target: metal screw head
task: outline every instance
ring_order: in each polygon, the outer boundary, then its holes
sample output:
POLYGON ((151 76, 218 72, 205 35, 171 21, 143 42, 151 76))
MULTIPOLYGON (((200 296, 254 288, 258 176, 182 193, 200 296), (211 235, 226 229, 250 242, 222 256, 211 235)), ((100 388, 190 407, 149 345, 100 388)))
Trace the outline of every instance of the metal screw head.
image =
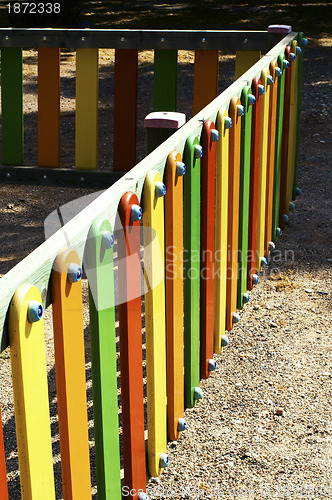
POLYGON ((178 176, 182 176, 184 175, 186 171, 186 167, 184 163, 182 162, 177 162, 176 165, 176 173, 178 176))
POLYGON ((84 182, 85 178, 83 177, 81 177, 80 180, 82 182, 84 182))
POLYGON ((81 40, 84 41, 85 39, 85 37, 81 37, 81 40))
POLYGON ((272 85, 273 83, 273 77, 271 75, 267 75, 267 85, 272 85))
POLYGON ((161 40, 162 44, 163 43, 165 42, 165 38, 162 37, 161 40))
POLYGON ((41 320, 43 315, 43 308, 42 304, 35 300, 31 300, 28 305, 27 316, 29 322, 32 323, 37 322, 41 320))
POLYGON ((216 360, 215 362, 213 359, 209 359, 208 362, 208 371, 210 372, 215 370, 217 366, 216 360))
POLYGON ((250 105, 254 105, 256 102, 255 96, 253 94, 249 94, 248 97, 248 104, 250 105))
POLYGON ((263 95, 265 92, 265 90, 264 85, 260 84, 258 86, 258 93, 259 95, 263 95))
POLYGON ((300 195, 302 191, 301 190, 299 187, 296 187, 296 195, 300 195))
POLYGON ((275 70, 275 75, 276 77, 280 77, 282 73, 282 70, 278 67, 276 67, 275 70))
POLYGON ((307 38, 303 38, 302 40, 302 44, 303 46, 307 46, 308 44, 308 39, 307 38))
POLYGON ((271 251, 275 250, 275 246, 274 242, 270 241, 268 245, 269 251, 271 251))
POLYGON ((114 245, 114 236, 112 232, 108 231, 104 231, 102 237, 101 244, 103 249, 106 250, 107 250, 113 247, 114 245))
POLYGON ((244 303, 248 303, 250 299, 250 297, 248 293, 243 293, 243 301, 244 303))
POLYGON ((131 206, 130 217, 131 221, 139 221, 142 217, 142 210, 140 206, 136 204, 134 204, 131 206))
POLYGON ((232 323, 235 324, 239 322, 240 320, 240 315, 237 313, 232 313, 232 323))
POLYGON ((212 129, 211 132, 211 142, 217 142, 219 139, 219 133, 217 129, 212 129))
POLYGON ((232 126, 232 119, 229 117, 224 117, 224 128, 226 129, 230 129, 232 126))
POLYGON ((225 334, 221 336, 221 345, 222 347, 226 347, 229 343, 229 339, 227 335, 225 335, 225 334))
POLYGON ((206 41, 206 39, 204 38, 202 38, 202 42, 205 43, 206 41))
POLYGON ((267 259, 264 257, 263 256, 260 260, 262 268, 263 266, 264 268, 267 264, 267 259))
POLYGON ((246 37, 244 40, 245 45, 246 44, 248 43, 248 39, 246 37))
POLYGON ((295 54, 291 52, 289 56, 290 61, 293 62, 295 60, 296 56, 295 54))
POLYGON ((203 395, 202 389, 199 387, 195 387, 194 390, 194 400, 197 400, 202 399, 203 395))
POLYGON ((9 36, 5 36, 5 39, 8 40, 9 38, 9 36))
POLYGON ((161 182, 156 182, 155 185, 155 194, 157 198, 165 196, 166 192, 166 186, 161 182))
POLYGON ((287 214, 283 214, 282 219, 284 223, 288 223, 289 219, 287 214))
POLYGON ((296 48, 296 55, 300 55, 302 53, 302 49, 298 46, 296 48))
POLYGON ((47 39, 47 37, 45 36, 43 36, 43 40, 46 41, 47 39))
POLYGON ((6 177, 10 178, 9 177, 12 175, 8 172, 7 172, 6 177))
POLYGON ((289 67, 289 61, 285 60, 283 60, 283 64, 285 69, 288 69, 289 67))
POLYGON ((82 276, 82 269, 78 264, 74 263, 70 263, 68 267, 67 276, 67 278, 70 283, 74 283, 80 281, 82 276))
POLYGON ((182 432, 187 429, 187 424, 185 420, 185 419, 180 417, 178 420, 178 423, 177 428, 178 432, 182 432))
POLYGON ((167 454, 163 453, 160 454, 159 466, 160 468, 164 468, 168 466, 169 462, 169 459, 167 454))
POLYGON ((281 228, 277 227, 276 230, 276 234, 277 236, 281 236, 282 235, 282 231, 281 228))
POLYGON ((252 284, 254 285, 258 284, 259 280, 259 279, 258 275, 254 274, 252 276, 252 284))
POLYGON ((148 495, 144 492, 140 492, 138 496, 138 500, 149 500, 149 499, 148 495))
POLYGON ((202 146, 198 145, 195 145, 194 148, 194 157, 195 159, 202 158, 203 154, 203 150, 202 146))
POLYGON ((237 116, 243 116, 245 112, 244 106, 240 105, 237 105, 237 116))
POLYGON ((120 41, 121 39, 121 42, 124 42, 125 38, 123 37, 121 37, 120 41))
POLYGON ((290 210, 294 210, 295 208, 295 204, 292 202, 289 203, 289 208, 290 210))

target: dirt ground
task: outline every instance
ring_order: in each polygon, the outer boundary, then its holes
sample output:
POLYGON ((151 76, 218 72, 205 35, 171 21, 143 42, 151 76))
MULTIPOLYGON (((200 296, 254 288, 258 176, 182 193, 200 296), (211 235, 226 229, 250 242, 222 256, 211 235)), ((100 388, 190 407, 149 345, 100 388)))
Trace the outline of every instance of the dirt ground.
MULTIPOLYGON (((296 200, 296 205, 259 282, 250 295, 250 301, 241 313, 241 319, 230 334, 230 344, 221 355, 215 356, 218 366, 210 379, 201 383, 204 395, 193 410, 186 410, 187 429, 178 441, 168 445, 170 464, 160 478, 148 480, 149 499, 235 498, 254 499, 317 499, 332 498, 332 426, 331 417, 332 373, 331 361, 332 343, 331 194, 332 184, 331 111, 329 103, 331 92, 331 38, 327 38, 312 40, 305 52, 299 183, 302 193, 296 200)), ((33 249, 44 241, 44 220, 50 212, 67 202, 92 190, 2 185, 0 189, 0 275, 4 274, 33 249)), ((9 355, 7 350, 0 355, 0 394, 11 499, 20 498, 11 388, 9 355)), ((73 166, 74 108, 74 55, 64 52, 61 107, 64 117, 62 123, 62 166, 73 166)), ((101 169, 111 166, 112 139, 111 135, 112 105, 109 97, 113 84, 112 73, 113 53, 101 52, 100 121, 101 169)), ((36 123, 37 115, 35 54, 26 54, 25 109, 26 113, 25 164, 36 165, 36 123)), ((139 100, 138 159, 144 155, 144 131, 142 125, 144 117, 152 108, 151 54, 140 55, 139 100)), ((179 111, 185 111, 189 119, 188 95, 192 92, 190 74, 193 68, 193 55, 183 55, 179 70, 179 111)), ((235 60, 233 56, 222 55, 220 67, 220 91, 232 82, 235 60)), ((57 498, 61 498, 58 440, 56 426, 56 406, 53 399, 54 446, 57 498)), ((51 335, 51 309, 45 312, 49 372, 54 371, 51 335)), ((50 377, 50 394, 55 396, 54 377, 50 377)), ((90 390, 89 419, 92 424, 92 406, 90 390)), ((92 462, 93 467, 93 441, 91 436, 92 462)), ((85 334, 89 330, 85 316, 85 334)))

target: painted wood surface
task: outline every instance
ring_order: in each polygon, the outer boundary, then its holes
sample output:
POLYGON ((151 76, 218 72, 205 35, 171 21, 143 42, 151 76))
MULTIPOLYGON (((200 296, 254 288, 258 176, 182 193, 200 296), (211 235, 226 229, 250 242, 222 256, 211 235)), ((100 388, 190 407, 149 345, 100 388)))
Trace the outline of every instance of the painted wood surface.
MULTIPOLYGON (((282 228, 284 224, 283 217, 285 213, 286 207, 287 179, 287 170, 289 131, 290 109, 291 76, 291 66, 285 69, 284 103, 283 118, 282 136, 281 159, 280 189, 279 202, 279 227, 282 228)), ((285 50, 285 58, 291 65, 290 59, 291 47, 287 46, 285 50)))
POLYGON ((251 132, 252 114, 252 105, 249 98, 252 93, 250 86, 244 86, 241 97, 241 103, 245 111, 241 121, 241 141, 240 164, 240 184, 239 207, 239 227, 238 246, 239 250, 238 257, 238 274, 237 297, 237 308, 242 309, 244 305, 244 295, 247 291, 248 254, 249 209, 250 177, 251 132))
POLYGON ((221 341, 221 337, 225 334, 226 320, 226 285, 227 263, 227 238, 228 206, 228 174, 229 152, 229 121, 228 110, 220 110, 217 115, 216 126, 219 133, 219 139, 216 145, 216 197, 215 220, 215 283, 214 335, 214 351, 219 354, 222 350, 221 341))
POLYGON ((257 245, 257 231, 258 227, 257 223, 258 213, 258 200, 259 178, 260 154, 260 140, 261 118, 261 107, 262 101, 260 91, 261 80, 257 77, 253 79, 251 88, 256 101, 252 114, 251 143, 250 172, 250 183, 249 206, 249 221, 248 244, 248 276, 247 287, 250 291, 253 287, 252 277, 257 271, 256 263, 257 245))
POLYGON ((241 117, 238 112, 238 106, 241 106, 241 99, 234 97, 230 103, 229 114, 232 120, 232 127, 229 134, 229 150, 228 197, 228 217, 227 240, 227 273, 226 296, 226 328, 230 331, 233 327, 233 319, 236 312, 237 305, 238 261, 238 245, 239 223, 239 208, 240 186, 240 164, 241 142, 241 117))
POLYGON ((6 462, 4 446, 3 431, 2 419, 1 414, 1 406, 0 409, 0 495, 2 500, 8 500, 8 488, 7 484, 6 467, 6 462))
POLYGON ((303 79, 303 62, 304 58, 303 47, 304 49, 303 40, 303 34, 301 31, 298 35, 298 44, 302 51, 297 57, 298 61, 298 68, 297 83, 298 81, 297 90, 297 103, 296 126, 296 138, 295 155, 294 178, 292 198, 294 201, 296 197, 296 189, 298 186, 298 175, 299 153, 300 132, 301 116, 302 101, 303 79))
POLYGON ((273 83, 270 87, 269 117, 267 156, 267 168, 266 191, 266 200, 265 223, 264 246, 264 254, 266 257, 269 253, 269 244, 272 240, 272 225, 273 203, 273 190, 275 159, 276 131, 277 96, 278 90, 278 78, 276 70, 277 66, 277 60, 270 62, 270 74, 273 79, 273 83))
POLYGON ((184 180, 184 248, 183 252, 184 260, 184 356, 185 372, 184 376, 185 392, 185 406, 190 408, 194 406, 196 402, 195 397, 195 388, 199 387, 200 377, 200 354, 199 350, 200 334, 200 317, 199 313, 200 295, 200 158, 195 158, 195 146, 199 146, 199 140, 197 136, 192 135, 187 138, 183 156, 186 167, 186 174, 184 180))
POLYGON ((237 79, 252 67, 256 62, 260 60, 261 56, 261 51, 252 51, 244 50, 242 51, 236 51, 235 70, 235 79, 237 79))
POLYGON ((134 167, 136 163, 136 140, 137 118, 137 86, 138 64, 138 50, 132 49, 115 49, 115 55, 114 78, 114 109, 113 132, 113 170, 118 171, 127 171, 134 167))
POLYGON ((113 248, 104 249, 102 241, 104 232, 112 233, 112 228, 108 220, 99 218, 94 221, 89 231, 85 247, 84 266, 88 278, 89 290, 90 333, 93 405, 94 421, 95 453, 98 499, 105 500, 109 498, 121 500, 119 435, 117 380, 114 297, 113 248))
POLYGON ((2 165, 23 165, 24 160, 23 117, 23 67, 22 48, 9 47, 11 48, 1 48, 1 115, 2 143, 2 165))
POLYGON ((56 254, 67 245, 75 249, 82 259, 86 238, 91 224, 97 216, 109 219, 113 225, 116 216, 119 200, 126 191, 134 191, 140 200, 144 180, 148 171, 153 168, 163 173, 168 155, 171 151, 176 150, 182 154, 188 135, 200 135, 203 121, 210 119, 215 122, 219 109, 228 107, 231 97, 240 96, 246 81, 250 81, 261 73, 262 68, 267 67, 297 34, 293 33, 288 35, 272 49, 244 75, 242 80, 233 83, 223 93, 177 131, 158 148, 145 158, 120 180, 103 193, 63 227, 58 223, 59 231, 50 237, 38 248, 24 259, 1 279, 1 287, 4 291, 0 297, 0 322, 1 350, 8 345, 8 330, 6 316, 11 298, 16 289, 23 283, 28 281, 37 286, 42 293, 43 304, 50 304, 50 293, 47 292, 51 270, 56 254))
POLYGON ((164 198, 156 196, 156 182, 162 182, 161 173, 152 169, 147 175, 145 180, 142 199, 144 234, 144 267, 146 287, 145 298, 145 323, 146 345, 147 393, 148 437, 148 469, 151 476, 159 476, 162 471, 160 464, 161 454, 166 454, 167 436, 166 407, 166 343, 165 320, 165 294, 164 271, 164 198))
POLYGON ((76 49, 76 107, 75 130, 75 168, 91 170, 97 169, 98 165, 98 85, 99 81, 98 76, 98 49, 76 49))
POLYGON ((262 259, 264 256, 265 230, 266 200, 267 168, 268 130, 269 132, 269 112, 270 90, 270 86, 268 83, 268 77, 270 74, 268 67, 262 71, 261 78, 261 82, 264 87, 264 93, 261 97, 262 102, 261 107, 260 141, 259 175, 258 196, 257 230, 257 251, 256 266, 258 270, 261 270, 262 264, 262 259))
POLYGON ((177 62, 178 54, 177 50, 154 50, 154 66, 153 89, 153 111, 176 111, 177 93, 177 62))
MULTIPOLYGON (((287 182, 286 203, 285 212, 288 216, 290 209, 290 203, 292 199, 293 192, 296 146, 296 137, 297 101, 298 79, 298 57, 295 55, 295 60, 291 64, 291 79, 289 121, 288 156, 287 161, 287 182)), ((293 40, 291 47, 292 53, 296 55, 297 52, 297 41, 293 40)))
POLYGON ((137 195, 131 192, 127 192, 122 197, 119 204, 119 220, 121 224, 117 232, 118 264, 119 329, 120 349, 121 387, 123 459, 124 465, 124 485, 137 493, 132 497, 138 500, 138 491, 145 491, 146 481, 143 387, 142 342, 141 306, 141 274, 140 251, 140 220, 132 220, 131 213, 133 205, 139 206, 137 195))
POLYGON ((56 48, 39 48, 38 51, 38 166, 43 167, 60 167, 60 49, 56 48))
POLYGON ((283 115, 284 103, 285 72, 284 65, 284 54, 280 54, 277 59, 279 67, 282 73, 278 79, 277 99, 276 120, 276 128, 275 151, 275 156, 274 160, 275 166, 274 172, 273 193, 272 227, 272 233, 271 238, 274 243, 277 238, 277 229, 279 226, 279 216, 280 194, 281 164, 282 140, 283 115))
POLYGON ((184 410, 184 355, 183 351, 184 335, 183 304, 184 300, 183 279, 183 177, 177 174, 177 164, 183 160, 179 152, 174 151, 168 156, 164 175, 164 182, 166 187, 165 204, 165 275, 166 297, 166 336, 167 358, 167 414, 168 436, 171 441, 177 440, 180 434, 178 428, 179 418, 183 418, 184 410))
POLYGON ((55 500, 55 495, 50 420, 46 362, 43 320, 31 323, 28 319, 28 310, 30 301, 36 301, 41 303, 41 297, 37 288, 29 284, 25 284, 18 289, 12 299, 9 312, 9 324, 10 346, 17 443, 22 499, 27 500, 33 500, 40 498, 47 500, 55 500))
POLYGON ((200 262, 201 267, 200 278, 200 379, 207 379, 211 372, 211 360, 213 363, 214 343, 214 266, 215 260, 214 256, 215 250, 215 175, 216 153, 216 142, 213 138, 212 131, 216 131, 215 124, 209 120, 204 123, 201 136, 201 145, 203 149, 203 156, 201 160, 201 227, 200 236, 201 240, 200 255, 201 255, 200 262))
POLYGON ((71 283, 68 279, 69 266, 73 264, 80 266, 80 261, 76 252, 72 250, 64 250, 56 257, 51 278, 52 286, 52 302, 57 398, 60 444, 63 496, 64 500, 81 499, 91 499, 91 487, 86 386, 84 338, 83 322, 82 286, 81 281, 71 283))
POLYGON ((214 99, 217 97, 218 93, 219 60, 219 50, 196 50, 195 53, 194 78, 193 112, 194 116, 214 99))

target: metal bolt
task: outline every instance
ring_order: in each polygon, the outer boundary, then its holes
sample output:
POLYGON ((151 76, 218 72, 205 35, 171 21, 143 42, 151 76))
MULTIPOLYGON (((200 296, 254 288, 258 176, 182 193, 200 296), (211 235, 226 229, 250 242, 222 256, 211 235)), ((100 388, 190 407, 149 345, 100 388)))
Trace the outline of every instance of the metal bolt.
POLYGON ((273 77, 271 75, 267 75, 267 85, 272 85, 273 83, 273 77))
POLYGON ((308 41, 307 38, 303 38, 302 40, 302 44, 303 46, 307 46, 308 45, 308 41))
POLYGON ((208 362, 208 371, 210 372, 215 370, 217 366, 216 360, 215 362, 213 359, 209 359, 208 362))
POLYGON ((161 42, 164 43, 165 39, 166 38, 161 38, 161 42))
POLYGON ((85 39, 85 37, 81 37, 81 40, 84 41, 85 39))
POLYGON ((295 208, 295 204, 292 202, 289 203, 289 208, 290 210, 294 210, 295 208))
POLYGON ((289 56, 290 62, 293 62, 295 60, 296 56, 295 54, 291 52, 289 56))
POLYGON ((276 231, 277 236, 281 236, 282 235, 282 231, 281 228, 278 227, 277 226, 276 231))
POLYGON ((165 196, 166 192, 166 186, 161 182, 156 182, 155 185, 155 194, 157 198, 165 196))
POLYGON ((124 42, 125 38, 123 37, 121 37, 120 41, 121 39, 121 42, 124 42))
POLYGON ((43 36, 43 40, 46 41, 47 39, 47 37, 45 36, 43 36))
POLYGON ((254 285, 258 284, 259 280, 259 279, 258 275, 254 274, 252 276, 252 284, 254 285))
POLYGON ((130 217, 131 221, 139 221, 142 217, 142 210, 140 206, 136 204, 134 204, 131 206, 130 217))
POLYGON ((248 303, 250 299, 250 297, 248 293, 243 293, 243 301, 244 303, 248 303))
POLYGON ((289 62, 287 60, 283 60, 284 69, 288 69, 289 67, 289 62))
POLYGON ((232 323, 235 324, 239 322, 240 320, 240 315, 237 313, 232 313, 232 323))
POLYGON ((224 120, 224 128, 226 129, 230 129, 232 126, 232 119, 229 117, 225 117, 224 120))
POLYGON ((140 492, 138 496, 138 500, 149 500, 149 499, 148 495, 144 492, 140 492))
POLYGON ((269 251, 271 251, 275 250, 275 246, 274 242, 270 241, 268 244, 269 251))
POLYGON ((265 92, 265 90, 264 85, 260 84, 258 86, 258 93, 259 95, 263 95, 265 92))
POLYGON ((8 40, 9 38, 9 36, 5 36, 5 39, 8 40))
POLYGON ((275 67, 275 75, 276 77, 280 77, 282 73, 282 71, 279 67, 275 67))
POLYGON ((302 49, 298 46, 296 48, 296 55, 300 55, 302 53, 302 49))
POLYGON ((177 162, 176 165, 176 174, 179 176, 183 176, 185 174, 186 170, 186 165, 182 162, 177 162))
POLYGON ((200 387, 195 387, 194 390, 194 400, 197 400, 202 399, 203 395, 203 393, 200 387))
POLYGON ((247 38, 245 39, 244 40, 245 45, 247 42, 248 44, 248 39, 247 38))
POLYGON ((67 278, 70 283, 74 283, 80 281, 82 276, 82 269, 78 264, 74 263, 70 263, 68 267, 67 276, 67 278))
POLYGON ((229 341, 228 336, 224 334, 224 335, 221 336, 221 345, 222 347, 226 347, 229 343, 229 341))
POLYGON ((205 43, 206 41, 206 39, 204 38, 202 38, 202 42, 205 43))
POLYGON ((211 142, 217 142, 219 139, 219 133, 217 129, 212 129, 211 132, 211 142))
POLYGON ((47 179, 47 175, 43 175, 43 179, 46 180, 47 179))
POLYGON ((6 175, 8 177, 8 179, 11 175, 8 171, 6 175))
POLYGON ((84 176, 83 178, 82 176, 80 179, 81 182, 84 182, 85 180, 84 176))
POLYGON ((203 154, 203 150, 202 146, 198 145, 195 145, 194 148, 194 157, 195 159, 202 158, 203 154))
POLYGON ((299 187, 296 187, 296 195, 300 195, 302 191, 301 190, 299 187))
POLYGON ((240 105, 237 105, 237 116, 243 116, 245 112, 244 106, 240 105))
POLYGON ((32 323, 39 321, 40 321, 43 315, 43 308, 42 304, 35 300, 31 300, 28 305, 27 316, 29 322, 32 323))
POLYGON ((289 219, 287 214, 283 214, 282 219, 284 223, 288 223, 289 219))
POLYGON ((253 94, 249 94, 248 97, 248 104, 250 105, 254 105, 256 101, 255 96, 253 94))
POLYGON ((159 466, 160 468, 164 468, 168 466, 169 462, 169 459, 167 454, 163 453, 160 454, 159 466))
POLYGON ((103 249, 106 250, 107 250, 113 247, 114 245, 114 236, 112 232, 108 231, 104 231, 102 237, 101 244, 103 249))
POLYGON ((267 259, 264 257, 263 256, 260 260, 261 266, 264 267, 267 265, 267 259))
POLYGON ((187 424, 185 420, 185 419, 180 417, 178 420, 178 424, 177 428, 178 432, 182 432, 187 429, 187 424))

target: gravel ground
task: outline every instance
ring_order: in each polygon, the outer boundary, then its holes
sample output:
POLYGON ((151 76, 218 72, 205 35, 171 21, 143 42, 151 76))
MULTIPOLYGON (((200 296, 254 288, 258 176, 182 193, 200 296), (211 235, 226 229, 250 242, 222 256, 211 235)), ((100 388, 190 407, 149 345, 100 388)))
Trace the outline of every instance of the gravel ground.
MULTIPOLYGON (((204 395, 194 408, 186 411, 187 429, 178 441, 168 444, 170 464, 160 478, 149 479, 148 492, 151 499, 267 499, 332 498, 332 428, 330 407, 332 382, 331 353, 332 286, 331 221, 331 121, 329 107, 331 83, 331 39, 325 38, 305 49, 305 65, 299 184, 303 193, 296 199, 296 207, 258 284, 250 294, 250 302, 241 313, 241 320, 229 335, 230 344, 221 355, 215 356, 218 366, 209 379, 201 383, 204 395)), ((64 189, 16 186, 0 186, 1 241, 0 260, 0 273, 4 273, 44 240, 43 221, 52 210, 74 198, 88 194, 89 190, 64 189)), ((0 395, 11 500, 20 498, 11 384, 9 352, 7 348, 0 356, 0 395)), ((51 307, 45 313, 46 342, 57 497, 62 499, 53 358, 51 307)), ((63 164, 73 165, 72 135, 74 86, 69 78, 73 73, 73 56, 67 53, 64 58, 64 75, 62 109, 66 112, 62 141, 64 145, 63 164)), ((36 119, 35 75, 31 55, 30 70, 26 84, 25 108, 27 112, 26 164, 35 164, 36 140, 33 129, 36 119)), ((151 62, 148 54, 141 62, 141 88, 146 90, 140 96, 139 121, 151 110, 151 62)), ((103 62, 101 88, 101 119, 109 123, 113 110, 105 95, 112 86, 112 78, 107 76, 107 65, 112 63, 112 55, 100 54, 103 62)), ((92 468, 94 468, 91 386, 88 337, 88 321, 86 287, 84 282, 84 323, 87 342, 87 383, 92 468)), ((108 125, 100 128, 103 147, 102 168, 110 164, 111 139, 108 125)), ((234 69, 234 57, 222 56, 222 88, 230 83, 234 69)), ((181 82, 192 69, 193 57, 189 55, 180 66, 181 82)), ((185 104, 186 86, 179 89, 179 108, 190 116, 185 104)), ((144 155, 144 141, 139 141, 138 157, 144 155)))

